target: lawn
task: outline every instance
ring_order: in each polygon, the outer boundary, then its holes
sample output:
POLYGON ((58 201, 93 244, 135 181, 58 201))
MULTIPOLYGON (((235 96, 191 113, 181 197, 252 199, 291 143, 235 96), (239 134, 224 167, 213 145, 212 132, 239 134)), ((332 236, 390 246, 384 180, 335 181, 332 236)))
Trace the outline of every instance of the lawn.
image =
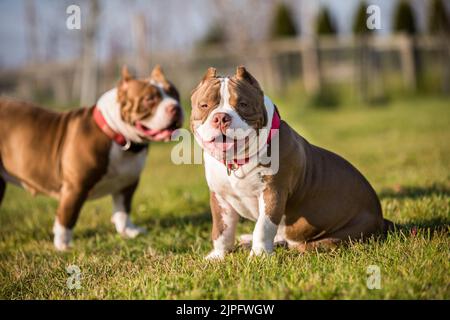
MULTIPOLYGON (((148 228, 149 233, 134 240, 125 240, 116 234, 110 221, 112 206, 108 198, 86 203, 74 232, 74 247, 69 253, 58 253, 53 250, 51 228, 57 203, 43 196, 33 197, 21 189, 9 186, 0 213, 0 298, 9 299, 225 299, 450 299, 450 241, 449 237, 450 205, 450 102, 442 98, 413 98, 391 101, 388 105, 378 107, 348 106, 335 110, 317 110, 305 108, 299 96, 288 96, 283 99, 275 99, 283 118, 310 141, 341 154, 360 169, 372 183, 380 197, 385 216, 398 224, 400 228, 385 239, 353 244, 328 253, 313 252, 302 254, 280 248, 269 258, 248 260, 248 251, 240 248, 221 263, 206 262, 202 257, 211 249, 210 236, 211 219, 209 211, 208 194, 202 165, 173 165, 170 160, 171 144, 156 144, 151 146, 148 162, 135 198, 132 216, 135 222, 148 228), (75 264, 81 269, 81 289, 68 289, 66 282, 69 276, 65 267, 75 264), (366 285, 368 265, 380 267, 381 288, 371 290, 366 285)), ((254 223, 241 220, 237 233, 250 233, 254 223)))

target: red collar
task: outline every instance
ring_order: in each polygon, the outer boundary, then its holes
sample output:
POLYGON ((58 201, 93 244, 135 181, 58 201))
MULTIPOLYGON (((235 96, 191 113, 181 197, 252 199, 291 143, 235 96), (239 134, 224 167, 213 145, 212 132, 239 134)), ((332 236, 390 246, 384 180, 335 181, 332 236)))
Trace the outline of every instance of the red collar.
POLYGON ((111 128, 106 121, 100 110, 95 106, 94 105, 93 112, 93 116, 94 120, 97 125, 110 139, 114 141, 118 144, 125 149, 127 149, 127 145, 129 148, 130 143, 122 134, 118 133, 111 128))
MULTIPOLYGON (((273 114, 271 126, 267 140, 267 144, 271 144, 270 143, 273 137, 279 128, 280 128, 281 120, 277 107, 274 104, 274 112, 273 114)), ((249 162, 249 158, 247 157, 243 159, 236 159, 231 162, 226 162, 226 160, 223 160, 224 165, 226 165, 228 174, 229 176, 232 170, 236 170, 241 166, 249 162)))

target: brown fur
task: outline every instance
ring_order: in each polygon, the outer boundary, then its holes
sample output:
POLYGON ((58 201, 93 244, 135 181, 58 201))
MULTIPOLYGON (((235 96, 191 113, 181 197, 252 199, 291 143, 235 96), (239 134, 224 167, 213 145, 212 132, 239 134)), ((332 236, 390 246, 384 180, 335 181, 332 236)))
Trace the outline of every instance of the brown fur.
POLYGON ((210 204, 213 222, 213 226, 211 236, 212 240, 216 240, 224 230, 225 228, 224 222, 222 216, 222 210, 219 205, 218 203, 214 192, 210 192, 210 204))
MULTIPOLYGON (((110 148, 113 142, 99 128, 93 118, 93 108, 83 108, 63 113, 58 113, 27 103, 1 97, 0 103, 0 168, 12 177, 33 194, 41 193, 52 196, 59 200, 57 215, 59 223, 70 229, 74 227, 80 210, 89 193, 107 171, 110 148)), ((122 119, 130 124, 151 116, 155 107, 161 101, 161 95, 154 85, 149 84, 149 79, 143 80, 134 79, 125 67, 122 72, 122 78, 118 85, 118 99, 120 103, 122 119)), ((170 94, 178 97, 178 93, 171 83, 166 80, 161 69, 158 65, 152 73, 151 79, 162 82, 170 94)), ((131 200, 138 183, 136 181, 119 192, 123 195, 124 206, 128 213, 131 208, 131 200)), ((6 186, 4 179, 0 176, 0 205, 6 186)))
POLYGON ((0 157, 2 165, 8 174, 16 178, 33 194, 41 193, 53 196, 60 200, 57 212, 60 223, 70 228, 73 227, 82 204, 87 196, 88 192, 106 171, 111 140, 97 127, 92 116, 93 108, 85 108, 63 113, 58 113, 25 103, 8 99, 0 99, 0 106, 0 135, 3 137, 0 144, 0 157))

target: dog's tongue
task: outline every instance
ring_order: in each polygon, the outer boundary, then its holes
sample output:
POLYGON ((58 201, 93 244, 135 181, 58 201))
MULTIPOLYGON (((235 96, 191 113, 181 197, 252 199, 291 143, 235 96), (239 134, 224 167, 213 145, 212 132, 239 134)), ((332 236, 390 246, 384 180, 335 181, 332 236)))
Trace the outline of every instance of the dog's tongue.
POLYGON ((138 122, 136 126, 140 131, 152 140, 155 141, 168 141, 170 138, 173 131, 174 130, 166 129, 160 130, 154 129, 150 129, 144 126, 138 122))

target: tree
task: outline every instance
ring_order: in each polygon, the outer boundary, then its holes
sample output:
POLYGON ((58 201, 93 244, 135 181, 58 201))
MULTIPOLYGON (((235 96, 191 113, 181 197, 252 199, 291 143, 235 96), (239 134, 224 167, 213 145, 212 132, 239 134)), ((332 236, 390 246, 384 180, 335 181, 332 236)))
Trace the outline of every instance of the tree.
POLYGON ((287 37, 295 37, 299 33, 293 19, 293 16, 290 9, 287 5, 283 3, 278 3, 275 9, 275 14, 274 19, 272 23, 270 34, 272 39, 282 38, 287 37))
POLYGON ((221 24, 217 23, 211 27, 200 42, 200 46, 215 45, 222 44, 226 42, 226 35, 223 28, 221 24))
POLYGON ((401 0, 398 5, 394 15, 394 30, 397 32, 404 32, 408 34, 412 35, 417 33, 417 29, 414 15, 412 7, 408 1, 401 0))
POLYGON ((329 11, 326 7, 325 7, 320 10, 320 11, 316 21, 316 34, 321 35, 335 35, 337 31, 329 11))
POLYGON ((361 2, 354 19, 353 26, 352 30, 355 35, 367 35, 373 32, 373 30, 368 28, 367 27, 367 5, 365 2, 361 2))
POLYGON ((446 8, 442 0, 434 0, 431 2, 430 11, 428 24, 429 32, 432 34, 450 34, 450 23, 446 8))

